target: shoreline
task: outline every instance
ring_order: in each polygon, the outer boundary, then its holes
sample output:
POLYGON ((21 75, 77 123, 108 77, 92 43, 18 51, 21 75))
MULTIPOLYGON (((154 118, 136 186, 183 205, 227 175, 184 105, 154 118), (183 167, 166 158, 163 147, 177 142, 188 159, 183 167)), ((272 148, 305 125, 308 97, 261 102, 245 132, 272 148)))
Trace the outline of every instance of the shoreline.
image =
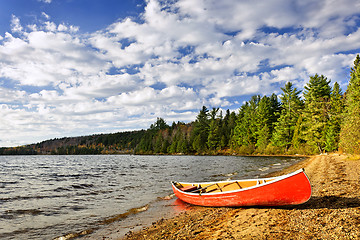
MULTIPOLYGON (((165 195, 158 196, 156 200, 149 202, 145 211, 136 211, 136 214, 128 213, 125 218, 122 218, 123 214, 111 216, 107 224, 101 224, 95 228, 95 226, 80 233, 69 234, 64 237, 70 236, 70 239, 74 238, 79 239, 122 239, 129 231, 134 232, 140 231, 146 227, 148 227, 160 219, 170 219, 180 214, 185 211, 192 211, 202 207, 188 204, 177 199, 171 190, 171 186, 170 184, 169 192, 165 195), (121 218, 121 221, 116 220, 121 218)), ((268 167, 259 167, 258 171, 254 171, 247 177, 241 177, 237 179, 265 177, 272 173, 293 165, 306 159, 304 156, 278 156, 287 158, 290 160, 285 161, 281 164, 275 164, 274 167, 271 163, 268 167)), ((273 156, 252 156, 255 157, 275 157, 273 156)))
POLYGON ((332 154, 313 156, 279 171, 268 174, 269 177, 289 173, 303 167, 312 184, 312 196, 308 202, 297 206, 273 207, 226 208, 194 207, 170 219, 161 219, 155 222, 151 226, 138 230, 128 232, 125 237, 115 238, 104 236, 104 239, 132 240, 137 239, 310 239, 314 238, 331 239, 360 239, 360 233, 360 184, 360 157, 354 157, 350 159, 347 155, 332 154))

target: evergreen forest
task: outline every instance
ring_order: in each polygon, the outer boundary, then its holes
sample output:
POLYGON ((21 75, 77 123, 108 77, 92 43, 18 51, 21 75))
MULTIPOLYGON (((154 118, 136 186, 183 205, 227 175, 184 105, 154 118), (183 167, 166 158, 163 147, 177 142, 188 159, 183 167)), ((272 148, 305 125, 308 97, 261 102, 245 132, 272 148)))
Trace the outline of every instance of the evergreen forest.
POLYGON ((254 95, 239 108, 238 112, 222 111, 218 108, 207 109, 204 105, 194 121, 189 123, 178 122, 168 125, 164 119, 159 118, 146 130, 48 140, 40 143, 13 148, 0 148, 0 154, 203 154, 237 154, 241 155, 260 154, 315 154, 338 151, 354 154, 360 154, 360 58, 358 54, 350 71, 350 79, 345 93, 337 82, 333 83, 326 76, 316 74, 310 77, 303 91, 296 88, 291 82, 287 82, 281 89, 281 95, 273 94, 269 96, 254 95))

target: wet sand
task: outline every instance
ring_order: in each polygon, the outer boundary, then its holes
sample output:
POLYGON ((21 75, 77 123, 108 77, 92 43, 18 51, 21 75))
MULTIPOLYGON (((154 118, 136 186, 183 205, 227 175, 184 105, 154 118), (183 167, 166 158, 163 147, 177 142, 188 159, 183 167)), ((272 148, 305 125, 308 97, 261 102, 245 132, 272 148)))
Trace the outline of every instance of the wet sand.
MULTIPOLYGON (((145 239, 360 239, 360 156, 354 157, 344 155, 332 154, 311 157, 306 160, 272 175, 280 175, 304 168, 311 182, 312 188, 312 196, 308 202, 297 206, 281 207, 221 208, 195 207, 183 212, 174 218, 157 220, 151 226, 138 231, 128 232, 125 237, 119 238, 124 240, 145 239)), ((102 237, 107 240, 107 235, 102 237)))

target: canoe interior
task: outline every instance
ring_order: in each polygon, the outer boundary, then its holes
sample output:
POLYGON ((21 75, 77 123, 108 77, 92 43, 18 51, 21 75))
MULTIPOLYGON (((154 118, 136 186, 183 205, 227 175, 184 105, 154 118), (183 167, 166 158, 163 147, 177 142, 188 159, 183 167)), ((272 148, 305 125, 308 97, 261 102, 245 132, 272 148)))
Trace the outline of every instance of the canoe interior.
POLYGON ((215 183, 200 183, 196 184, 192 183, 180 183, 178 182, 174 183, 175 187, 182 191, 196 193, 208 193, 227 192, 251 187, 256 186, 270 182, 276 179, 277 178, 267 178, 269 179, 252 180, 226 181, 215 183))

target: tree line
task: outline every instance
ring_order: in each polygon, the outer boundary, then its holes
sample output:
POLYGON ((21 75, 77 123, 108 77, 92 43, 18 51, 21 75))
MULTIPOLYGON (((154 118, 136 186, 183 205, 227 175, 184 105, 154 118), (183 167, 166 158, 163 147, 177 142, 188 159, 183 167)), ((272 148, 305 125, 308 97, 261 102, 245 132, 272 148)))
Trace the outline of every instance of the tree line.
POLYGON ((331 82, 326 76, 316 74, 310 78, 303 91, 297 89, 292 83, 288 82, 281 88, 282 92, 279 97, 274 94, 270 96, 255 95, 241 106, 237 114, 228 110, 225 114, 217 108, 208 109, 204 106, 197 116, 195 121, 189 124, 179 123, 169 126, 159 117, 142 138, 140 143, 136 148, 134 152, 144 154, 172 154, 176 153, 191 154, 305 154, 313 154, 340 150, 349 153, 360 153, 360 59, 358 54, 350 73, 350 80, 346 92, 342 92, 340 85, 336 82, 331 86, 331 82))
POLYGON ((287 82, 281 89, 282 91, 280 95, 273 94, 269 96, 254 95, 240 107, 237 113, 226 110, 224 114, 219 108, 208 109, 205 105, 199 112, 195 121, 188 123, 179 122, 168 125, 164 119, 159 118, 146 130, 109 134, 104 134, 71 138, 54 139, 35 144, 14 148, 0 148, 0 154, 72 154, 114 154, 118 153, 147 154, 285 154, 313 154, 340 150, 349 153, 360 153, 360 59, 358 54, 350 73, 350 78, 347 90, 343 93, 337 81, 331 86, 331 82, 326 76, 317 74, 311 76, 303 91, 296 88, 291 82, 287 82))

